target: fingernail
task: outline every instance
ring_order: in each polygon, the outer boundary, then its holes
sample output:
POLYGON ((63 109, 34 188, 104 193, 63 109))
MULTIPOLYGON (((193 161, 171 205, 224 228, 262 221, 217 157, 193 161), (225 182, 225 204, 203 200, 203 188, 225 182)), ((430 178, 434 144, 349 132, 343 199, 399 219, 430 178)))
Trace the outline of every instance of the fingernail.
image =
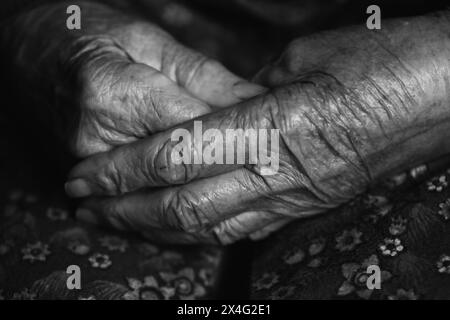
POLYGON ((233 86, 233 91, 234 95, 238 97, 240 99, 247 99, 253 97, 262 93, 266 91, 266 88, 263 87, 257 84, 252 83, 245 81, 240 81, 233 86))
POLYGON ((80 209, 77 209, 75 214, 77 219, 84 222, 95 225, 98 224, 98 219, 96 215, 91 211, 88 209, 82 208, 78 208, 80 209))
POLYGON ((65 184, 65 190, 67 194, 71 197, 84 197, 88 196, 92 194, 92 191, 89 185, 85 180, 81 179, 75 179, 70 181, 65 184))

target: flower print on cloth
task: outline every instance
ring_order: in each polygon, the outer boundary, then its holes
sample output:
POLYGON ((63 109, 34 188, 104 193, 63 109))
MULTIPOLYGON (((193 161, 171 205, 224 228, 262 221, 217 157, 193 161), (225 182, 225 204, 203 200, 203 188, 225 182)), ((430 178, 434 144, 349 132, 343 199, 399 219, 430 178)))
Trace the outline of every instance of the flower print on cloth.
POLYGON ((368 194, 363 200, 363 204, 365 208, 372 212, 372 213, 365 218, 374 223, 375 223, 381 218, 385 216, 392 210, 393 206, 391 202, 385 196, 377 195, 372 195, 368 194))
POLYGON ((363 233, 359 231, 355 228, 354 228, 350 230, 344 230, 340 235, 336 237, 336 249, 337 249, 342 252, 345 251, 349 251, 353 250, 356 246, 362 243, 361 237, 363 233))
POLYGON ((71 227, 57 232, 51 237, 50 242, 53 246, 65 248, 74 254, 79 255, 85 255, 90 252, 91 246, 88 234, 86 230, 80 227, 71 227))
POLYGON ((27 288, 19 292, 13 293, 12 300, 35 300, 36 298, 36 294, 32 292, 27 288))
POLYGON ((5 242, 0 242, 0 256, 8 254, 11 250, 13 246, 13 243, 10 241, 3 241, 5 242))
POLYGON ((184 300, 190 300, 199 298, 203 297, 206 293, 206 291, 202 284, 195 279, 195 273, 193 268, 184 268, 176 273, 168 272, 160 272, 160 277, 166 282, 166 286, 170 287, 175 289, 175 294, 177 298, 184 300))
POLYGON ((399 186, 400 186, 406 182, 408 178, 408 174, 405 172, 398 174, 388 178, 384 181, 385 186, 389 189, 393 189, 399 186))
POLYGON ((112 264, 112 262, 107 254, 96 253, 92 255, 88 259, 91 264, 92 267, 96 268, 105 269, 109 268, 112 264))
POLYGON ((418 297, 414 292, 412 289, 408 290, 402 289, 397 289, 396 293, 393 295, 389 295, 388 298, 390 300, 417 300, 418 298, 418 297))
POLYGON ((85 255, 90 252, 90 246, 78 240, 74 240, 67 243, 67 249, 73 253, 77 255, 85 255))
POLYGON ((211 268, 201 268, 198 274, 199 277, 202 281, 204 285, 208 287, 213 285, 215 281, 215 274, 213 269, 211 268))
POLYGON ((33 263, 36 261, 44 262, 45 261, 47 256, 51 253, 49 249, 48 250, 48 245, 39 241, 33 244, 27 244, 21 251, 23 255, 22 258, 23 260, 27 260, 33 263))
POLYGON ((303 261, 305 257, 305 252, 300 248, 298 248, 294 250, 289 250, 282 258, 285 263, 289 265, 295 264, 299 263, 303 261))
MULTIPOLYGON (((369 279, 370 273, 367 273, 367 268, 372 265, 379 265, 379 261, 377 255, 371 255, 368 259, 364 260, 361 264, 355 263, 347 263, 342 265, 342 273, 345 279, 344 281, 338 290, 338 296, 345 296, 351 293, 354 293, 361 298, 365 299, 369 299, 372 294, 374 290, 367 288, 367 280, 369 279)), ((391 278, 391 273, 387 271, 381 270, 381 282, 386 281, 391 278)))
POLYGON ((128 247, 128 242, 125 240, 119 237, 115 236, 104 236, 99 239, 100 244, 104 247, 111 251, 125 252, 128 247))
POLYGON ((38 201, 38 197, 35 194, 29 193, 25 195, 24 202, 30 204, 36 203, 38 201))
POLYGON ((440 192, 445 189, 448 185, 447 179, 445 175, 440 175, 440 176, 432 178, 431 180, 427 182, 427 190, 429 191, 440 192))
POLYGON ((18 213, 19 211, 19 207, 13 204, 9 204, 5 206, 3 210, 3 216, 6 217, 12 217, 18 213))
POLYGON ((67 211, 63 209, 50 207, 50 208, 47 209, 46 214, 47 218, 53 221, 63 221, 67 220, 69 215, 67 211))
POLYGON ((280 287, 276 289, 270 293, 269 298, 271 300, 283 300, 288 299, 294 295, 296 287, 294 286, 280 286, 280 287))
POLYGON ((307 266, 311 268, 317 268, 323 266, 326 261, 325 259, 321 257, 316 257, 318 258, 314 258, 308 262, 307 266))
POLYGON ((400 239, 396 238, 392 239, 393 238, 385 238, 382 244, 378 245, 381 252, 384 256, 389 256, 393 257, 398 255, 398 254, 404 250, 404 246, 402 244, 400 239))
POLYGON ((391 223, 389 227, 389 233, 394 236, 397 236, 405 232, 406 231, 407 223, 407 219, 400 216, 396 216, 398 217, 392 217, 391 219, 391 223))
POLYGON ((409 174, 413 179, 417 180, 424 176, 428 172, 428 168, 427 165, 423 164, 422 164, 410 170, 409 174))
POLYGON ((152 244, 148 243, 145 242, 138 245, 138 249, 139 253, 145 257, 147 257, 155 255, 159 253, 160 251, 160 249, 156 246, 152 244))
POLYGON ((450 220, 450 197, 443 202, 439 204, 439 208, 438 213, 445 221, 450 220))
POLYGON ((13 202, 15 202, 19 201, 22 197, 24 193, 23 190, 19 189, 13 189, 8 195, 8 199, 13 202))
POLYGON ((132 290, 126 293, 123 297, 126 300, 167 300, 174 296, 175 290, 176 289, 163 286, 160 286, 158 282, 155 277, 151 276, 146 276, 143 281, 133 278, 127 278, 128 285, 132 290))
POLYGON ((450 275, 450 256, 445 254, 442 254, 439 259, 436 263, 437 268, 439 273, 443 273, 448 274, 450 275))
POLYGON ((308 249, 309 254, 312 256, 316 255, 322 252, 326 245, 326 239, 323 237, 318 237, 320 238, 313 239, 308 249))
POLYGON ((279 277, 276 273, 272 272, 268 273, 266 271, 260 278, 256 280, 253 284, 256 290, 269 289, 279 282, 279 277))
POLYGON ((313 239, 309 242, 308 248, 306 252, 299 248, 291 248, 281 257, 285 264, 290 265, 297 264, 306 260, 306 264, 308 267, 315 268, 323 266, 325 261, 327 257, 319 256, 324 250, 327 242, 326 238, 321 236, 313 239))

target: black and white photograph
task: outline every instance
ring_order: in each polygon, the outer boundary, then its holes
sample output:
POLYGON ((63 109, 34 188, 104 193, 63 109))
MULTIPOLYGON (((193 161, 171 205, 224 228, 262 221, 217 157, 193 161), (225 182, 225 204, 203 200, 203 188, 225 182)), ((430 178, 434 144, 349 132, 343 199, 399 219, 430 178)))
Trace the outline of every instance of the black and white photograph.
POLYGON ((271 318, 285 306, 293 309, 303 301, 320 300, 384 301, 395 300, 450 300, 450 0, 163 0, 1 0, 0 9, 0 301, 0 308, 10 300, 167 300, 158 304, 159 312, 180 319, 226 318, 231 315, 247 318, 271 318))

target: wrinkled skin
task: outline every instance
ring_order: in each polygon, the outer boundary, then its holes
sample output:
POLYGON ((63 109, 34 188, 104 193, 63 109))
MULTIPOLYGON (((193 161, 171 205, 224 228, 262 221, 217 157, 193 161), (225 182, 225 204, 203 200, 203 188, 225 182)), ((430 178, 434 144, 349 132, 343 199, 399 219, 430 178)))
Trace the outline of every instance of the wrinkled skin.
POLYGON ((79 2, 82 12, 82 30, 69 30, 65 27, 67 3, 43 6, 22 14, 4 27, 1 36, 5 48, 9 48, 17 73, 24 76, 20 80, 26 93, 31 91, 39 106, 47 106, 44 117, 64 140, 75 155, 82 157, 110 149, 115 146, 131 142, 211 111, 211 108, 229 106, 260 93, 264 88, 249 83, 229 72, 219 63, 183 46, 158 27, 149 23, 113 10, 106 6, 97 3, 79 2))
MULTIPOLYGON (((450 103, 450 53, 449 17, 448 12, 433 16, 386 21, 381 31, 370 31, 360 26, 323 33, 293 41, 275 64, 266 67, 255 78, 271 90, 247 101, 200 117, 204 129, 217 128, 223 132, 229 128, 280 128, 280 171, 274 176, 261 176, 257 166, 201 165, 173 164, 170 155, 175 143, 170 141, 171 129, 88 159, 72 169, 66 189, 69 195, 76 197, 89 197, 78 212, 80 218, 93 222, 107 223, 121 229, 133 229, 155 240, 174 242, 218 241, 226 244, 248 236, 255 239, 263 237, 291 220, 318 214, 349 201, 377 179, 449 152, 450 124, 448 120, 450 103)), ((193 132, 193 120, 180 125, 193 132)))

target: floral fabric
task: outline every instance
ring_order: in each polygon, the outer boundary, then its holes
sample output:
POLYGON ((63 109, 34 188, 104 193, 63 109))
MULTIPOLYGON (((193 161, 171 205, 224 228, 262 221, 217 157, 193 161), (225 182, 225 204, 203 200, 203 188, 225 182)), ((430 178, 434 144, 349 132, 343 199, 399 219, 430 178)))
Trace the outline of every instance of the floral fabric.
POLYGON ((252 297, 259 299, 422 299, 450 299, 450 190, 448 186, 450 169, 417 185, 410 182, 419 176, 426 176, 426 165, 411 170, 408 183, 406 174, 397 176, 364 196, 341 208, 318 218, 299 222, 289 226, 264 242, 255 250, 258 254, 253 263, 252 290, 252 297), (368 268, 371 264, 380 267, 381 289, 369 289, 367 285, 369 276, 373 274, 368 268))
POLYGON ((4 200, 3 211, 0 216, 0 299, 175 299, 196 299, 212 297, 221 259, 221 250, 216 247, 167 247, 157 246, 131 235, 117 234, 78 223, 64 206, 48 204, 34 194, 18 189, 10 192, 4 200), (66 272, 70 265, 80 266, 82 286, 80 290, 67 288, 67 279, 72 274, 66 272))

